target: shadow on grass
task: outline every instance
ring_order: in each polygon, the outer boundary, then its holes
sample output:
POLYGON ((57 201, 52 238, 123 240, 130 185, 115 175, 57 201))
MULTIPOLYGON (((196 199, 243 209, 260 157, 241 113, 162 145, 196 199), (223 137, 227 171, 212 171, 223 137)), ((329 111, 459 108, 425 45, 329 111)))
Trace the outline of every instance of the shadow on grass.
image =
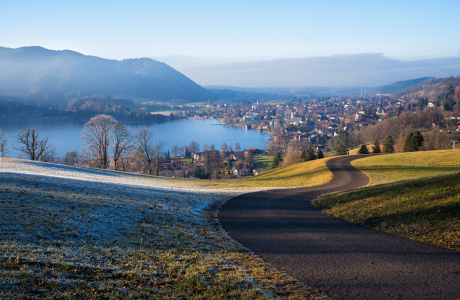
MULTIPOLYGON (((405 193, 416 193, 423 194, 422 190, 430 188, 435 188, 443 186, 450 188, 455 185, 460 185, 460 173, 455 174, 441 175, 419 179, 412 179, 394 183, 390 183, 367 187, 356 190, 337 193, 323 196, 321 200, 314 203, 320 208, 331 208, 338 205, 360 201, 370 197, 376 197, 386 193, 389 196, 399 196, 405 193)), ((449 194, 444 192, 443 196, 454 195, 458 193, 454 190, 450 190, 449 194)), ((439 197, 440 195, 435 196, 439 197)))

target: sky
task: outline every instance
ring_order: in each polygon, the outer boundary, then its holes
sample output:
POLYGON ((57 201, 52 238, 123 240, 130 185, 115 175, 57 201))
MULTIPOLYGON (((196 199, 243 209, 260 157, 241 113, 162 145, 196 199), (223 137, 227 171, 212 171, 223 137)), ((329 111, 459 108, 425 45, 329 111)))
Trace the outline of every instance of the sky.
MULTIPOLYGON (((119 60, 128 58, 151 57, 167 63, 181 71, 189 68, 232 63, 318 57, 333 57, 338 55, 377 54, 390 59, 412 61, 450 57, 460 57, 460 40, 458 36, 458 15, 460 4, 459 0, 419 1, 367 1, 295 1, 291 0, 277 1, 263 0, 247 1, 185 1, 179 0, 157 1, 106 1, 4 0, 0 0, 0 46, 14 48, 25 46, 40 46, 55 50, 70 49, 84 54, 119 60)), ((207 84, 208 80, 200 79, 200 84, 207 84)))

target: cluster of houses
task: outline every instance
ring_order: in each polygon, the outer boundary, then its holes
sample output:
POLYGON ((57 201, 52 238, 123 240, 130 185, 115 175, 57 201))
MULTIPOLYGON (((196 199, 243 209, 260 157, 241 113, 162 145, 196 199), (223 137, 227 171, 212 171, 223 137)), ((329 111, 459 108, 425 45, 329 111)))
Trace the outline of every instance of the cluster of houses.
POLYGON ((253 147, 240 151, 224 151, 212 150, 194 153, 193 155, 195 164, 200 164, 198 165, 204 166, 206 159, 207 152, 209 152, 210 156, 220 161, 233 175, 238 176, 243 176, 252 174, 257 175, 261 173, 266 169, 262 168, 259 168, 258 163, 253 161, 252 158, 255 156, 266 155, 265 150, 257 149, 253 147), (230 162, 231 166, 229 164, 230 162))

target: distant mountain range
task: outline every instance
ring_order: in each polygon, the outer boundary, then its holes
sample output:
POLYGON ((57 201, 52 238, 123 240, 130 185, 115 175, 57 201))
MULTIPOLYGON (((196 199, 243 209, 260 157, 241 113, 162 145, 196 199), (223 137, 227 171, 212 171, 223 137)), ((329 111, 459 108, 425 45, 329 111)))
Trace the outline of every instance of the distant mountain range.
POLYGON ((42 102, 65 103, 76 97, 89 96, 96 94, 101 94, 115 96, 128 96, 162 101, 174 99, 181 99, 189 101, 201 101, 218 98, 217 96, 200 86, 184 75, 165 64, 148 58, 118 60, 110 60, 92 56, 87 56, 77 52, 67 50, 59 51, 50 50, 40 47, 26 47, 14 49, 0 47, 0 94, 25 97, 32 101, 42 102))
MULTIPOLYGON (((378 94, 393 94, 407 89, 411 87, 416 86, 429 79, 436 79, 433 77, 424 77, 422 78, 412 79, 404 81, 400 81, 390 84, 377 87, 316 87, 312 86, 302 87, 270 87, 254 88, 225 86, 203 86, 221 98, 241 97, 250 95, 254 98, 262 99, 264 96, 268 99, 273 99, 273 97, 286 98, 286 96, 306 95, 317 96, 330 96, 334 97, 347 96, 358 96, 362 93, 366 93, 367 96, 372 96, 378 94)), ((440 77, 439 81, 443 79, 440 77)))

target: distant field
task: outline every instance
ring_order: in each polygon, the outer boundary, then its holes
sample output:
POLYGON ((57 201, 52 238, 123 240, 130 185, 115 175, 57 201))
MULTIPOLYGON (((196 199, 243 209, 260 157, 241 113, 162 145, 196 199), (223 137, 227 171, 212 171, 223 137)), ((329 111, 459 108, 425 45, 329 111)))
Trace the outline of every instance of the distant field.
POLYGON ((206 181, 167 179, 100 170, 8 159, 3 159, 0 166, 0 299, 233 299, 324 299, 324 295, 275 270, 228 238, 216 220, 216 207, 223 201, 238 194, 255 190, 248 188, 237 188, 207 189, 194 183, 206 181))
POLYGON ((269 169, 271 168, 273 159, 273 156, 254 156, 253 159, 253 161, 257 162, 259 168, 265 168, 266 166, 267 165, 269 169))
POLYGON ((417 152, 401 153, 369 157, 353 161, 352 165, 364 172, 371 180, 370 184, 378 184, 438 175, 456 172, 460 172, 460 149, 452 150, 424 151, 417 152))
POLYGON ((263 173, 245 180, 236 180, 226 181, 223 185, 228 186, 259 187, 289 187, 312 186, 324 184, 332 180, 332 172, 327 167, 325 162, 331 158, 326 158, 293 165, 286 167, 274 169, 263 173))
POLYGON ((460 251, 460 177, 458 173, 453 175, 445 175, 441 176, 368 187, 353 191, 324 195, 314 203, 328 213, 345 220, 378 230, 419 241, 460 251))

